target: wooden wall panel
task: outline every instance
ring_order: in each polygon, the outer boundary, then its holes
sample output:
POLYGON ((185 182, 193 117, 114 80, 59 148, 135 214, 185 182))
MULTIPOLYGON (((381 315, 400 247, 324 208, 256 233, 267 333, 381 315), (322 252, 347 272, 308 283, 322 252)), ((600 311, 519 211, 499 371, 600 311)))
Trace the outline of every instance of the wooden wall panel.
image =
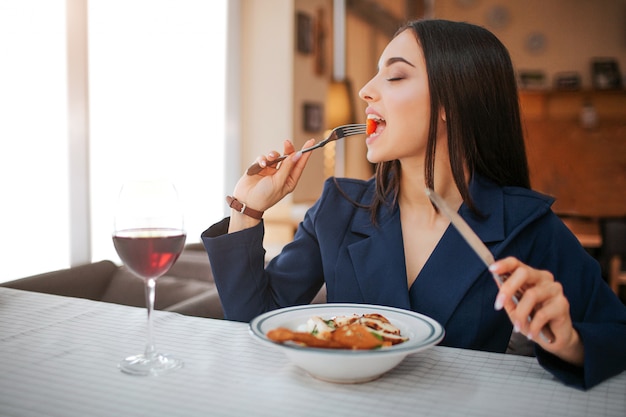
MULTIPOLYGON (((537 93, 531 93, 529 97, 522 94, 522 110, 526 117, 525 122, 527 149, 533 189, 553 196, 557 199, 553 207, 556 213, 567 215, 572 215, 596 218, 626 216, 626 117, 622 117, 620 112, 626 110, 626 94, 600 94, 600 103, 614 101, 604 112, 601 105, 598 109, 599 125, 593 129, 584 129, 575 114, 569 114, 567 110, 575 109, 579 111, 580 105, 575 106, 571 102, 562 102, 562 96, 557 95, 558 100, 553 100, 547 92, 543 98, 537 93)), ((571 94, 570 99, 580 101, 580 97, 571 94)))

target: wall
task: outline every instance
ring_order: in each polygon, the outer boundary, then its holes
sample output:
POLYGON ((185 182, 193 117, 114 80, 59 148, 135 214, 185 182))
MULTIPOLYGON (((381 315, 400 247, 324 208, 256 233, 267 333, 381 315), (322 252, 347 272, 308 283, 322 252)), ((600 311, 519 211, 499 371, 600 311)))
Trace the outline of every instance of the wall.
POLYGON ((563 91, 537 92, 521 92, 521 105, 525 128, 526 146, 533 188, 543 193, 557 197, 552 209, 558 214, 592 219, 626 216, 626 120, 626 91, 593 91, 587 90, 578 92, 563 91), (596 111, 596 123, 586 127, 581 123, 580 116, 583 102, 591 103, 596 111))
MULTIPOLYGON (((295 0, 293 41, 297 37, 297 22, 295 22, 295 15, 299 12, 312 18, 314 24, 318 25, 314 32, 314 51, 310 53, 299 52, 295 44, 293 48, 294 52, 293 64, 294 88, 292 111, 293 115, 293 133, 291 137, 298 150, 310 137, 320 141, 326 128, 324 125, 319 131, 305 131, 304 126, 304 111, 303 107, 305 103, 320 104, 322 111, 326 98, 328 84, 332 79, 332 43, 333 39, 332 16, 332 0, 295 0), (321 63, 321 68, 315 69, 321 63)), ((292 196, 293 202, 309 204, 317 199, 321 192, 324 179, 324 152, 319 150, 312 153, 298 186, 292 196)))
POLYGON ((435 0, 435 17, 470 22, 484 26, 494 32, 510 51, 514 65, 519 70, 544 70, 548 80, 552 82, 554 74, 564 71, 576 71, 581 74, 584 87, 591 87, 590 60, 594 57, 612 57, 617 59, 622 73, 626 74, 626 0, 435 0), (532 53, 527 44, 529 36, 533 33, 542 33, 545 38, 545 47, 540 51, 532 53), (494 10, 502 10, 508 13, 508 18, 498 20, 492 17, 494 10))
POLYGON ((292 117, 294 88, 292 63, 294 59, 293 44, 293 19, 294 9, 292 0, 243 0, 241 4, 242 31, 241 36, 241 130, 242 141, 241 154, 241 163, 245 170, 259 155, 264 154, 273 149, 282 150, 282 141, 293 136, 293 121, 292 117))

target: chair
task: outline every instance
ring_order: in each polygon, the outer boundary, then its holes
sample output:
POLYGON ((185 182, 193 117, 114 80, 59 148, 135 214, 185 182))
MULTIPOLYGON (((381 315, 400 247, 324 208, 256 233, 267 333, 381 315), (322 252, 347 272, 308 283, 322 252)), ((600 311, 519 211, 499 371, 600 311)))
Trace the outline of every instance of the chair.
POLYGON ((626 284, 626 218, 612 218, 602 220, 601 232, 603 236, 602 255, 603 262, 606 272, 607 282, 611 288, 618 296, 620 295, 619 288, 621 284, 626 284))
MULTIPOLYGON (((0 287, 4 287, 101 301, 145 308, 145 284, 124 266, 118 266, 110 260, 104 260, 55 271, 49 272, 2 283, 0 287)), ((168 272, 157 280, 156 289, 155 309, 202 317, 223 318, 221 302, 214 282, 209 260, 205 252, 190 246, 184 250, 180 257, 168 272)))

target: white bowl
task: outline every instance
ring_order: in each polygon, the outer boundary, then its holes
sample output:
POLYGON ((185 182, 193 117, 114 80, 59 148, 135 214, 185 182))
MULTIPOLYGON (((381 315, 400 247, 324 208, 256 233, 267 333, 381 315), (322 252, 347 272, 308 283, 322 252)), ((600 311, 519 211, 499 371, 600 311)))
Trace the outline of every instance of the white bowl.
POLYGON ((362 304, 312 304, 314 305, 296 306, 271 311, 254 318, 250 323, 250 331, 257 340, 280 350, 297 366, 303 369, 316 378, 326 381, 338 383, 358 383, 370 381, 379 377, 399 364, 407 355, 427 349, 441 341, 445 333, 443 327, 436 321, 424 315, 410 311, 390 307, 362 304), (282 344, 274 342, 266 337, 266 332, 279 327, 285 327, 295 331, 302 331, 308 319, 313 316, 319 316, 326 320, 336 316, 359 314, 377 313, 384 315, 391 323, 400 329, 402 335, 409 338, 405 342, 389 347, 372 350, 359 350, 329 349, 305 347, 290 343, 282 344))

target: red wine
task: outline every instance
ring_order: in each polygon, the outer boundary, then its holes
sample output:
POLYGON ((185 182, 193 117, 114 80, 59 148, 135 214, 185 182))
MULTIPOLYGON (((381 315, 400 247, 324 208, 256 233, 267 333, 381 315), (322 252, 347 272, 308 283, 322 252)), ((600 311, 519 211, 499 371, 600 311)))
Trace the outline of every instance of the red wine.
POLYGON ((155 279, 167 272, 177 259, 183 248, 186 236, 183 231, 175 229, 156 229, 129 229, 116 232, 113 237, 114 246, 118 254, 126 266, 135 274, 145 279, 155 279))

